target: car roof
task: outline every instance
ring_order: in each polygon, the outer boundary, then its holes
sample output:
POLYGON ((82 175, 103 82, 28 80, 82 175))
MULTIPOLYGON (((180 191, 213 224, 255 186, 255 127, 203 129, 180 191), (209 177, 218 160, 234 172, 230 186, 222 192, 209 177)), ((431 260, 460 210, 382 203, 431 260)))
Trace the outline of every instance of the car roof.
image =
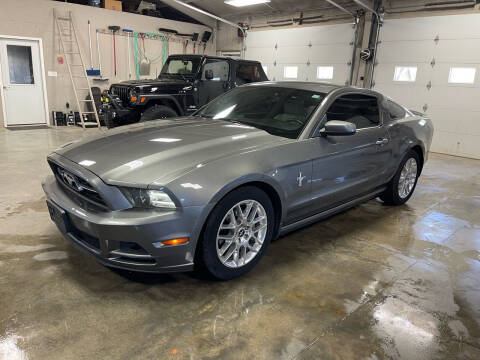
POLYGON ((259 61, 255 60, 249 60, 234 58, 222 56, 217 56, 198 54, 172 54, 168 56, 171 57, 178 57, 199 58, 207 58, 220 59, 233 61, 238 62, 259 63, 261 63, 259 61))
POLYGON ((289 81, 266 81, 262 82, 250 83, 243 86, 270 86, 288 88, 292 88, 301 90, 305 90, 326 93, 328 93, 332 91, 343 87, 343 86, 331 84, 330 83, 314 82, 289 81))

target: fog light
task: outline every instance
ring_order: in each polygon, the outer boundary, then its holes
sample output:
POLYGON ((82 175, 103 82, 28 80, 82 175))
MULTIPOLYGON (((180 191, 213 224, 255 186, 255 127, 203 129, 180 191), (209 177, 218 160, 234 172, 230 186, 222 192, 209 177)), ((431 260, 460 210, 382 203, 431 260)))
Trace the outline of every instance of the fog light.
POLYGON ((159 242, 155 242, 152 244, 155 248, 159 248, 163 246, 171 246, 180 245, 188 242, 189 240, 188 236, 183 238, 178 238, 160 241, 159 242))

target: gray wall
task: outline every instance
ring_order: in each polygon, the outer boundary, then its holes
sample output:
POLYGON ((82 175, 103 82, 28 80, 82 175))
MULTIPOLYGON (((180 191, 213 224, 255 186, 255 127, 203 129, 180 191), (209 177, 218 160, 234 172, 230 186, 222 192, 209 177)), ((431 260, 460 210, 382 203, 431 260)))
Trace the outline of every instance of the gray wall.
MULTIPOLYGON (((95 29, 107 29, 109 25, 116 25, 136 31, 158 32, 158 28, 170 28, 185 33, 213 31, 209 28, 204 26, 108 10, 79 5, 56 2, 49 0, 0 0, 1 4, 0 17, 0 35, 31 37, 41 38, 43 42, 45 69, 50 117, 52 110, 66 111, 65 103, 69 102, 73 111, 77 109, 72 88, 66 65, 60 65, 57 60, 57 56, 61 54, 58 33, 54 24, 53 9, 57 9, 59 13, 66 15, 70 9, 74 17, 82 53, 88 68, 90 63, 88 48, 88 30, 87 20, 91 20, 94 68, 98 68, 95 35, 95 29), (57 77, 47 77, 48 70, 57 72, 57 77)), ((127 38, 122 36, 117 37, 117 50, 118 72, 115 78, 113 68, 113 55, 112 36, 108 34, 100 34, 102 65, 104 77, 109 78, 109 82, 96 84, 91 80, 91 86, 109 87, 110 83, 128 79, 127 59, 127 38)), ((152 57, 160 54, 163 44, 160 40, 146 40, 147 54, 152 57)), ((179 39, 171 38, 168 49, 170 54, 183 53, 183 45, 179 39)), ((215 32, 206 47, 206 53, 215 55, 215 32)), ((151 65, 151 77, 155 76, 161 69, 161 62, 151 65)), ((134 79, 135 75, 132 55, 131 62, 132 66, 131 71, 134 79)), ((187 52, 192 52, 192 46, 190 42, 187 52)))

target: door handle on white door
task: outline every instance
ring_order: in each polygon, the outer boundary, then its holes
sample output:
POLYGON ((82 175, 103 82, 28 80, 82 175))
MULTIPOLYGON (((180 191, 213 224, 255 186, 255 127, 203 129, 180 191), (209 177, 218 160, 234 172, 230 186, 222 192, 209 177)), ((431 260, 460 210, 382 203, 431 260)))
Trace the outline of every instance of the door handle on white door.
POLYGON ((389 141, 389 139, 387 138, 382 138, 384 139, 379 139, 376 141, 376 145, 383 145, 388 143, 389 141))

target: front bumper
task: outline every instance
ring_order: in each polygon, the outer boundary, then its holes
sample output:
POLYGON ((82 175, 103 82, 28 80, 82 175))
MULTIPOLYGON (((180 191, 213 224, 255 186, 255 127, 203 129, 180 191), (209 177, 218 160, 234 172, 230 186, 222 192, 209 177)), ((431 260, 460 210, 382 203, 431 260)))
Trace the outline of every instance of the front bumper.
POLYGON ((187 207, 174 211, 133 209, 118 211, 99 211, 85 210, 70 198, 67 192, 56 180, 51 174, 42 184, 51 216, 64 237, 77 247, 107 266, 136 271, 161 273, 192 270, 196 243, 202 227, 202 216, 206 207, 202 206, 187 207), (166 246, 157 244, 162 240, 167 239, 186 237, 190 239, 188 243, 175 246, 166 246))

